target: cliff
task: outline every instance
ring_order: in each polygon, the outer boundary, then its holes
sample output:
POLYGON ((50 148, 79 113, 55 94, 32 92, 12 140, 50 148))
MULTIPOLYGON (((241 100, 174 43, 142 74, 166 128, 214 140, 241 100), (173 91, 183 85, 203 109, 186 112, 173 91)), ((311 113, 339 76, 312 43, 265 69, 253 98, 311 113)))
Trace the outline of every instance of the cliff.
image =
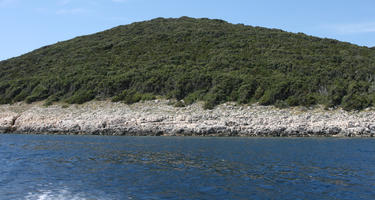
POLYGON ((341 109, 327 111, 318 106, 312 110, 301 107, 278 109, 272 106, 246 105, 239 106, 232 103, 221 104, 211 111, 202 109, 203 103, 199 102, 186 107, 177 108, 169 104, 169 100, 153 100, 129 105, 107 101, 93 101, 80 105, 71 105, 67 107, 61 105, 43 106, 41 102, 30 104, 20 103, 0 106, 0 133, 62 134, 114 135, 145 136, 297 136, 336 136, 340 137, 353 136, 371 137, 375 135, 375 110, 369 109, 359 112, 348 112, 341 109))

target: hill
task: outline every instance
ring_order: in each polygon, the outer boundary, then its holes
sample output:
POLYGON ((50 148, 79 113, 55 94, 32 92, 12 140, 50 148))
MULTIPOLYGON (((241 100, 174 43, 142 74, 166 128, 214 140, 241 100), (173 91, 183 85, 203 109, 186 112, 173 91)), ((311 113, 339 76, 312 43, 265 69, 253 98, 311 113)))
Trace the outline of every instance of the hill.
POLYGON ((160 18, 118 27, 102 32, 77 38, 41 48, 21 56, 0 62, 0 104, 22 101, 31 102, 47 99, 47 103, 62 101, 70 103, 81 103, 95 99, 103 99, 110 98, 114 101, 121 101, 128 103, 151 99, 160 96, 182 100, 187 104, 200 100, 206 101, 205 108, 211 108, 226 101, 235 101, 241 103, 258 102, 263 105, 291 106, 323 104, 329 107, 342 106, 345 110, 360 109, 375 105, 375 50, 335 40, 318 38, 299 33, 295 34, 276 29, 247 26, 240 24, 231 24, 221 20, 199 19, 183 17, 176 19, 168 19, 160 18))

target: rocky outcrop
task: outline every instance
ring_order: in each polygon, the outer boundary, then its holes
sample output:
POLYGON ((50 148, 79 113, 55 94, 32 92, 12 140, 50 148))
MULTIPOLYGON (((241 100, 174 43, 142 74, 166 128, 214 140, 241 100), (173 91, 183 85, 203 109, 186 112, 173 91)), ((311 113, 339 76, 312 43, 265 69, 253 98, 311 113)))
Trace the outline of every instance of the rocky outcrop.
POLYGON ((45 108, 41 102, 32 104, 19 103, 12 105, 0 105, 0 133, 63 134, 119 135, 156 136, 278 136, 356 136, 371 137, 375 135, 375 110, 369 109, 359 112, 347 112, 340 109, 326 111, 320 107, 312 109, 300 108, 277 109, 271 106, 248 105, 244 106, 237 106, 233 103, 222 104, 211 110, 203 110, 201 102, 182 108, 178 108, 168 104, 168 100, 156 100, 128 105, 106 101, 94 101, 79 105, 71 105, 66 108, 60 105, 53 105, 45 108))

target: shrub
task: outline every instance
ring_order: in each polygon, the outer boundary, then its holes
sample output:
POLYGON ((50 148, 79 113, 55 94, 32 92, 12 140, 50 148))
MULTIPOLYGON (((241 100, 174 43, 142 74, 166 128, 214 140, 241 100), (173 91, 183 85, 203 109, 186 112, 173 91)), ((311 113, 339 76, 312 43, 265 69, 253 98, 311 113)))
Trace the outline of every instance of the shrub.
MULTIPOLYGON (((289 88, 290 84, 289 81, 281 81, 275 84, 275 85, 264 92, 263 96, 259 99, 259 103, 262 105, 270 105, 274 104, 277 100, 281 100, 282 101, 288 98, 289 96, 289 88)), ((276 78, 281 78, 277 76, 276 78)))
POLYGON ((60 99, 57 95, 53 95, 49 97, 48 97, 44 104, 44 106, 49 106, 53 104, 53 102, 59 101, 60 99))
POLYGON ((239 88, 238 93, 238 102, 243 104, 251 102, 250 101, 250 100, 253 96, 256 91, 256 83, 254 82, 252 83, 243 85, 239 88))
POLYGON ((286 103, 290 106, 296 106, 300 105, 300 101, 298 97, 294 95, 292 96, 291 96, 286 99, 286 103))
POLYGON ((144 93, 146 94, 141 94, 141 99, 142 101, 146 101, 155 100, 156 99, 155 95, 154 95, 150 93, 144 93))
POLYGON ((183 101, 178 101, 173 105, 176 107, 185 107, 185 105, 183 101))
POLYGON ((29 92, 31 91, 23 90, 15 97, 14 98, 13 100, 16 102, 22 101, 26 99, 29 95, 29 92))
POLYGON ((255 92, 254 97, 257 101, 258 100, 264 95, 264 91, 265 91, 263 87, 258 87, 255 92))
POLYGON ((204 99, 205 101, 203 108, 206 109, 213 109, 217 104, 218 106, 219 102, 217 96, 217 95, 211 93, 207 93, 209 94, 205 95, 204 99))
POLYGON ((284 101, 277 100, 275 103, 275 107, 280 108, 287 108, 288 107, 288 103, 284 101))
POLYGON ((154 94, 148 93, 142 94, 137 92, 134 90, 124 90, 118 95, 112 98, 112 101, 115 102, 119 102, 119 101, 123 102, 127 104, 132 104, 140 101, 144 101, 153 100, 156 98, 154 94))
POLYGON ((11 99, 7 99, 7 98, 0 97, 0 104, 9 104, 13 101, 11 99))
POLYGON ((342 101, 342 99, 347 93, 346 89, 346 85, 344 82, 340 81, 336 81, 332 87, 331 88, 329 92, 328 99, 328 107, 332 107, 340 105, 342 101))
POLYGON ((82 104, 95 98, 96 95, 95 94, 92 90, 89 90, 87 91, 82 90, 76 93, 72 96, 67 99, 66 102, 70 104, 82 104))
POLYGON ((369 106, 371 103, 367 96, 361 95, 348 95, 343 98, 342 105, 343 109, 347 111, 356 110, 361 110, 369 106))
POLYGON ((31 103, 37 101, 43 100, 47 98, 49 96, 48 89, 44 86, 40 84, 34 88, 30 96, 27 97, 26 100, 27 103, 31 103))
POLYGON ((260 99, 259 102, 262 105, 270 105, 276 102, 277 98, 276 100, 277 91, 273 90, 267 90, 260 99))
POLYGON ((196 91, 192 93, 191 92, 188 96, 187 95, 184 99, 185 104, 188 105, 192 104, 197 101, 201 99, 203 99, 204 95, 204 91, 200 90, 199 90, 197 91, 196 91))

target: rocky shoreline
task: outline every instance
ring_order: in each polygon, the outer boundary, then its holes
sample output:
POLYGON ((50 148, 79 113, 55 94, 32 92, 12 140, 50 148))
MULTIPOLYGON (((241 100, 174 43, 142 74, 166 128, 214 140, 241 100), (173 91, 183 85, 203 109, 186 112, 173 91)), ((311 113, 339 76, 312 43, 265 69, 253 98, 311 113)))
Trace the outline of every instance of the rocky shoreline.
POLYGON ((130 105, 105 101, 94 101, 79 105, 73 105, 65 106, 57 104, 46 107, 40 102, 31 104, 21 103, 0 106, 0 133, 41 134, 72 134, 105 135, 150 136, 271 136, 302 137, 315 136, 356 137, 375 137, 375 110, 371 108, 360 112, 347 112, 340 109, 326 111, 321 107, 310 109, 300 107, 283 109, 279 109, 272 106, 246 105, 239 106, 232 103, 221 104, 212 110, 204 110, 201 102, 185 107, 175 107, 166 100, 154 100, 130 105))

